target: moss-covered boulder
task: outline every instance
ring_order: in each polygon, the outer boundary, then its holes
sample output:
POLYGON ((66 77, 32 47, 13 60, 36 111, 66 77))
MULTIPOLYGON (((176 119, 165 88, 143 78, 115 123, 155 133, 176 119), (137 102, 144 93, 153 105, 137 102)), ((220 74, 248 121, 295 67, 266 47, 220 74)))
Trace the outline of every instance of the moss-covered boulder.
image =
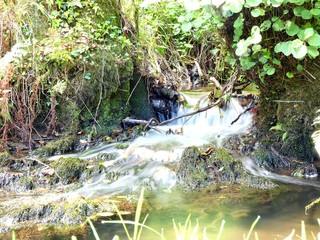
POLYGON ((73 196, 65 194, 60 195, 55 193, 54 195, 50 195, 38 197, 22 197, 3 202, 0 203, 0 233, 10 231, 13 229, 25 228, 29 226, 33 226, 37 224, 46 225, 62 225, 67 226, 78 225, 86 221, 87 217, 92 216, 100 212, 109 212, 111 216, 115 212, 114 205, 109 201, 105 201, 85 199, 80 196, 73 196))
POLYGON ((276 186, 271 181, 259 177, 253 176, 244 170, 241 160, 233 157, 225 150, 220 148, 216 148, 212 146, 205 146, 200 148, 196 147, 190 147, 186 148, 179 162, 177 170, 177 180, 178 186, 185 190, 189 191, 202 189, 211 185, 218 185, 223 183, 238 184, 245 186, 264 189, 269 188, 273 188, 276 186))
POLYGON ((87 161, 82 159, 69 157, 70 158, 61 158, 57 160, 54 164, 54 169, 57 174, 61 179, 58 180, 62 181, 65 184, 69 184, 73 182, 75 182, 79 179, 86 168, 88 164, 87 161))
POLYGON ((62 137, 59 139, 48 143, 44 146, 35 150, 33 153, 35 155, 43 157, 45 156, 49 156, 67 153, 68 152, 70 152, 75 149, 74 148, 77 141, 76 137, 73 135, 69 135, 62 137))

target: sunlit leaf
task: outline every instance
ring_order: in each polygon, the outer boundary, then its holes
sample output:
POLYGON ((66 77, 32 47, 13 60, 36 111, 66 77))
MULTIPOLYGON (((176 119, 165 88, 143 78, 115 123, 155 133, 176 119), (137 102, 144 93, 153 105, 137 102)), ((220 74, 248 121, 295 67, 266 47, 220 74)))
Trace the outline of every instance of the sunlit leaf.
POLYGON ((314 35, 307 39, 307 41, 310 46, 319 47, 320 45, 320 35, 317 33, 314 34, 314 35))
POLYGON ((183 23, 181 26, 181 30, 184 32, 189 32, 190 31, 192 27, 192 23, 190 22, 186 22, 188 23, 183 23))
POLYGON ((306 28, 308 29, 300 30, 298 34, 299 39, 304 41, 305 40, 309 38, 314 35, 315 32, 314 32, 313 28, 306 28))
POLYGON ((311 8, 310 13, 315 16, 319 16, 320 14, 320 9, 312 9, 311 8))
POLYGON ((311 46, 307 46, 307 53, 309 57, 314 59, 315 58, 319 56, 319 52, 316 47, 311 46))
POLYGON ((261 33, 262 32, 267 30, 271 27, 271 23, 272 24, 270 20, 265 20, 260 26, 261 33))
POLYGON ((309 10, 306 9, 301 12, 301 17, 306 20, 311 19, 313 16, 309 10))
POLYGON ((289 36, 293 36, 297 34, 298 32, 299 34, 300 29, 294 22, 288 21, 286 24, 286 32, 289 36))
POLYGON ((292 53, 295 58, 300 59, 304 57, 307 53, 307 48, 304 44, 300 39, 295 39, 297 40, 292 41, 291 45, 292 47, 292 53))
POLYGON ((274 22, 272 26, 275 32, 276 31, 281 31, 285 29, 285 22, 280 19, 278 19, 278 20, 274 22))
POLYGON ((250 7, 256 7, 262 3, 262 0, 246 0, 246 4, 250 7))
POLYGON ((284 55, 289 56, 292 52, 291 46, 291 42, 289 41, 285 42, 281 42, 277 44, 276 45, 274 49, 276 53, 282 52, 284 55))
POLYGON ((259 8, 255 9, 251 11, 251 15, 254 17, 264 16, 265 14, 265 10, 261 9, 262 8, 259 8))

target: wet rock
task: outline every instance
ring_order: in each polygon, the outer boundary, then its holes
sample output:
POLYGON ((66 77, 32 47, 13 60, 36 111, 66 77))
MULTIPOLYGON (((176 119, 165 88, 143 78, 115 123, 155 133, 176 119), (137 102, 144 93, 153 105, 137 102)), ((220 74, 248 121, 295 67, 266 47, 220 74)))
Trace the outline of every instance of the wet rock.
POLYGON ((274 188, 276 185, 271 182, 270 180, 250 175, 250 174, 246 172, 240 160, 233 157, 224 149, 210 147, 206 146, 201 148, 195 147, 187 147, 183 153, 176 172, 177 176, 177 183, 183 190, 190 191, 198 190, 213 184, 219 184, 223 183, 238 184, 255 188, 266 189, 274 188), (212 151, 208 151, 209 147, 212 151))
POLYGON ((291 174, 291 175, 295 177, 299 177, 314 178, 318 176, 318 172, 314 164, 306 164, 308 165, 301 166, 294 170, 291 174))
POLYGON ((61 158, 54 163, 54 168, 56 172, 59 176, 64 184, 69 184, 78 180, 83 172, 85 170, 88 163, 85 160, 77 158, 73 158, 69 157, 71 158, 61 158))
POLYGON ((85 199, 79 196, 73 196, 64 194, 60 195, 50 195, 39 197, 23 197, 0 203, 0 233, 24 227, 31 226, 35 224, 58 225, 77 225, 85 222, 87 217, 99 212, 108 212, 115 213, 115 209, 111 203, 95 200, 85 199))
POLYGON ((61 139, 51 142, 50 142, 44 146, 35 150, 33 153, 34 155, 43 157, 45 156, 49 156, 63 154, 71 151, 74 149, 76 142, 76 137, 74 136, 65 136, 67 137, 62 137, 61 139))

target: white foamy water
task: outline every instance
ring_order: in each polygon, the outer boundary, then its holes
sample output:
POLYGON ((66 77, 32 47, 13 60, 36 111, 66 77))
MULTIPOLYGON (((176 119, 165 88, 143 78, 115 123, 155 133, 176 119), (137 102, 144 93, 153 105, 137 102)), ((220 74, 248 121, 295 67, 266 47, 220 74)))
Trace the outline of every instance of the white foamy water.
MULTIPOLYGON (((105 182, 104 178, 100 178, 100 181, 93 181, 77 191, 79 193, 88 197, 106 194, 117 194, 134 190, 143 183, 148 184, 151 188, 158 189, 170 189, 176 184, 176 178, 172 163, 176 162, 180 159, 185 148, 191 146, 200 146, 209 143, 221 144, 224 138, 234 135, 244 134, 248 131, 252 124, 252 114, 248 112, 244 114, 234 124, 230 124, 246 109, 239 104, 238 100, 232 98, 225 109, 221 109, 214 107, 204 112, 199 113, 187 118, 182 118, 174 122, 167 126, 158 126, 147 132, 147 134, 136 139, 132 142, 126 150, 116 150, 113 145, 102 146, 78 157, 83 158, 91 158, 102 153, 110 153, 115 150, 119 155, 117 159, 110 161, 106 161, 105 165, 110 172, 127 172, 126 176, 121 176, 115 181, 111 183, 105 182), (183 134, 167 134, 169 129, 173 132, 177 131, 183 134)), ((206 99, 206 94, 195 98, 185 96, 188 102, 189 108, 180 108, 178 116, 194 111, 195 106, 204 107, 209 103, 206 99)))

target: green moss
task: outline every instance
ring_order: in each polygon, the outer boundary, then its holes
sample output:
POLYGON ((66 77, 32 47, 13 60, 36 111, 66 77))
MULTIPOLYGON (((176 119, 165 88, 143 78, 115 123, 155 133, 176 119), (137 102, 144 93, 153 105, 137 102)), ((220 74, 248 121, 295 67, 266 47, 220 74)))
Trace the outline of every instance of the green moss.
POLYGON ((64 153, 72 151, 76 142, 76 137, 71 135, 64 137, 56 141, 50 142, 43 147, 40 148, 35 151, 34 152, 35 155, 44 156, 48 156, 60 154, 64 154, 64 153))
POLYGON ((14 163, 15 160, 13 158, 9 153, 5 151, 6 152, 1 152, 0 155, 0 167, 10 166, 13 162, 14 163))
POLYGON ((54 168, 57 174, 61 177, 63 182, 67 184, 69 184, 73 182, 78 180, 85 169, 86 169, 87 163, 86 161, 78 158, 61 158, 54 163, 54 168))

